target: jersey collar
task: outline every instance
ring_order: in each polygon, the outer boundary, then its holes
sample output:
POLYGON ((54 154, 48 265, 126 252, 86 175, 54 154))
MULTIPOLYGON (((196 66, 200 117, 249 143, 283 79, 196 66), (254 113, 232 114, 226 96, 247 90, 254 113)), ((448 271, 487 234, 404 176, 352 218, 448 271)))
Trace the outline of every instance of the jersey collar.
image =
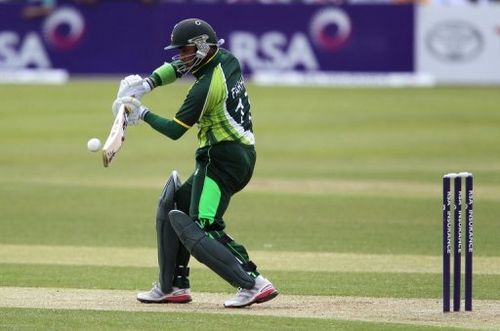
POLYGON ((216 51, 209 60, 200 67, 191 73, 197 78, 197 79, 204 75, 208 70, 216 66, 219 62, 215 59, 219 57, 219 49, 216 50, 216 51))

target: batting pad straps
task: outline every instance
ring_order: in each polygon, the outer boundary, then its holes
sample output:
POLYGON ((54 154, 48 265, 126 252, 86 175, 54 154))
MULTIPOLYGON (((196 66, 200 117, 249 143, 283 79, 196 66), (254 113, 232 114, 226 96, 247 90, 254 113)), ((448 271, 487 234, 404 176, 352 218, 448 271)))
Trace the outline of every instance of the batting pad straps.
POLYGON ((242 266, 245 271, 253 273, 256 272, 257 268, 257 267, 252 261, 248 261, 247 263, 242 264, 242 266))
POLYGON ((175 271, 175 273, 174 277, 177 278, 187 278, 189 277, 190 269, 189 267, 179 266, 178 266, 175 271))
MULTIPOLYGON (((231 246, 231 243, 234 243, 234 239, 225 233, 221 231, 210 231, 212 232, 207 232, 208 236, 215 239, 223 245, 227 247, 231 246)), ((242 267, 246 272, 251 273, 255 273, 257 269, 257 266, 251 261, 246 262, 240 261, 242 267)), ((235 249, 234 247, 233 250, 235 249)))
POLYGON ((221 235, 223 236, 217 237, 213 237, 222 244, 224 245, 229 243, 233 241, 233 239, 229 236, 226 234, 221 235))

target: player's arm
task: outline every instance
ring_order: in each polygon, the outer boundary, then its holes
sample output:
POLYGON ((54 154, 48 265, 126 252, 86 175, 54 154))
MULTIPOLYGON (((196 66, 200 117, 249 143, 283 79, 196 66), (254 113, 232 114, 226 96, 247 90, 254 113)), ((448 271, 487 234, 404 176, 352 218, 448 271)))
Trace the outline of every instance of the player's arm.
POLYGON ((165 85, 173 83, 176 79, 182 76, 182 74, 178 72, 175 61, 172 63, 165 63, 161 66, 154 70, 152 74, 144 80, 149 84, 152 89, 156 87, 165 85))
POLYGON ((174 140, 178 139, 191 127, 175 119, 170 120, 153 113, 149 110, 144 116, 143 120, 149 124, 152 128, 166 136, 174 140))
POLYGON ((155 114, 150 111, 144 114, 143 120, 149 124, 152 128, 170 138, 175 140, 179 138, 198 121, 203 110, 208 92, 208 88, 204 87, 204 83, 197 82, 193 85, 185 99, 183 104, 172 120, 167 119, 155 114))

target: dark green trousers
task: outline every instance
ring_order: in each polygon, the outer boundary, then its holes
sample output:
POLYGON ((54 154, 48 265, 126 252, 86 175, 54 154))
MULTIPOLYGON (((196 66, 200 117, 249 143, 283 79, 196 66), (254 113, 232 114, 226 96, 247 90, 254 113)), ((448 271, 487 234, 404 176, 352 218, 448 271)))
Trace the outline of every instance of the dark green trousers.
MULTIPOLYGON (((176 193, 177 205, 178 209, 190 215, 209 236, 223 243, 242 264, 244 268, 256 277, 258 273, 254 264, 250 261, 247 251, 244 246, 233 240, 225 231, 225 224, 223 217, 229 205, 232 195, 243 189, 251 179, 256 161, 256 154, 254 146, 250 146, 235 142, 224 142, 198 149, 196 153, 196 168, 194 172, 176 193)), ((183 263, 182 259, 177 262, 183 263)))

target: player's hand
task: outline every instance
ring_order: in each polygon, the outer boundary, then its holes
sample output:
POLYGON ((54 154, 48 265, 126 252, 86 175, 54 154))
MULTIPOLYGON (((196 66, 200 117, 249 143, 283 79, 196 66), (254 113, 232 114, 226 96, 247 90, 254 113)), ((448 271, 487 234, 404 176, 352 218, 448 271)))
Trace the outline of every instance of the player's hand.
POLYGON ((145 95, 143 94, 149 93, 152 89, 149 83, 139 75, 129 75, 120 81, 119 89, 117 94, 117 98, 125 97, 130 96, 128 97, 133 97, 139 100, 145 95))
POLYGON ((128 97, 124 97, 118 98, 113 102, 112 109, 115 118, 117 114, 121 105, 125 105, 128 110, 128 124, 133 125, 138 125, 141 119, 143 119, 145 115, 149 112, 148 108, 141 104, 139 100, 135 98, 127 96, 128 97))

